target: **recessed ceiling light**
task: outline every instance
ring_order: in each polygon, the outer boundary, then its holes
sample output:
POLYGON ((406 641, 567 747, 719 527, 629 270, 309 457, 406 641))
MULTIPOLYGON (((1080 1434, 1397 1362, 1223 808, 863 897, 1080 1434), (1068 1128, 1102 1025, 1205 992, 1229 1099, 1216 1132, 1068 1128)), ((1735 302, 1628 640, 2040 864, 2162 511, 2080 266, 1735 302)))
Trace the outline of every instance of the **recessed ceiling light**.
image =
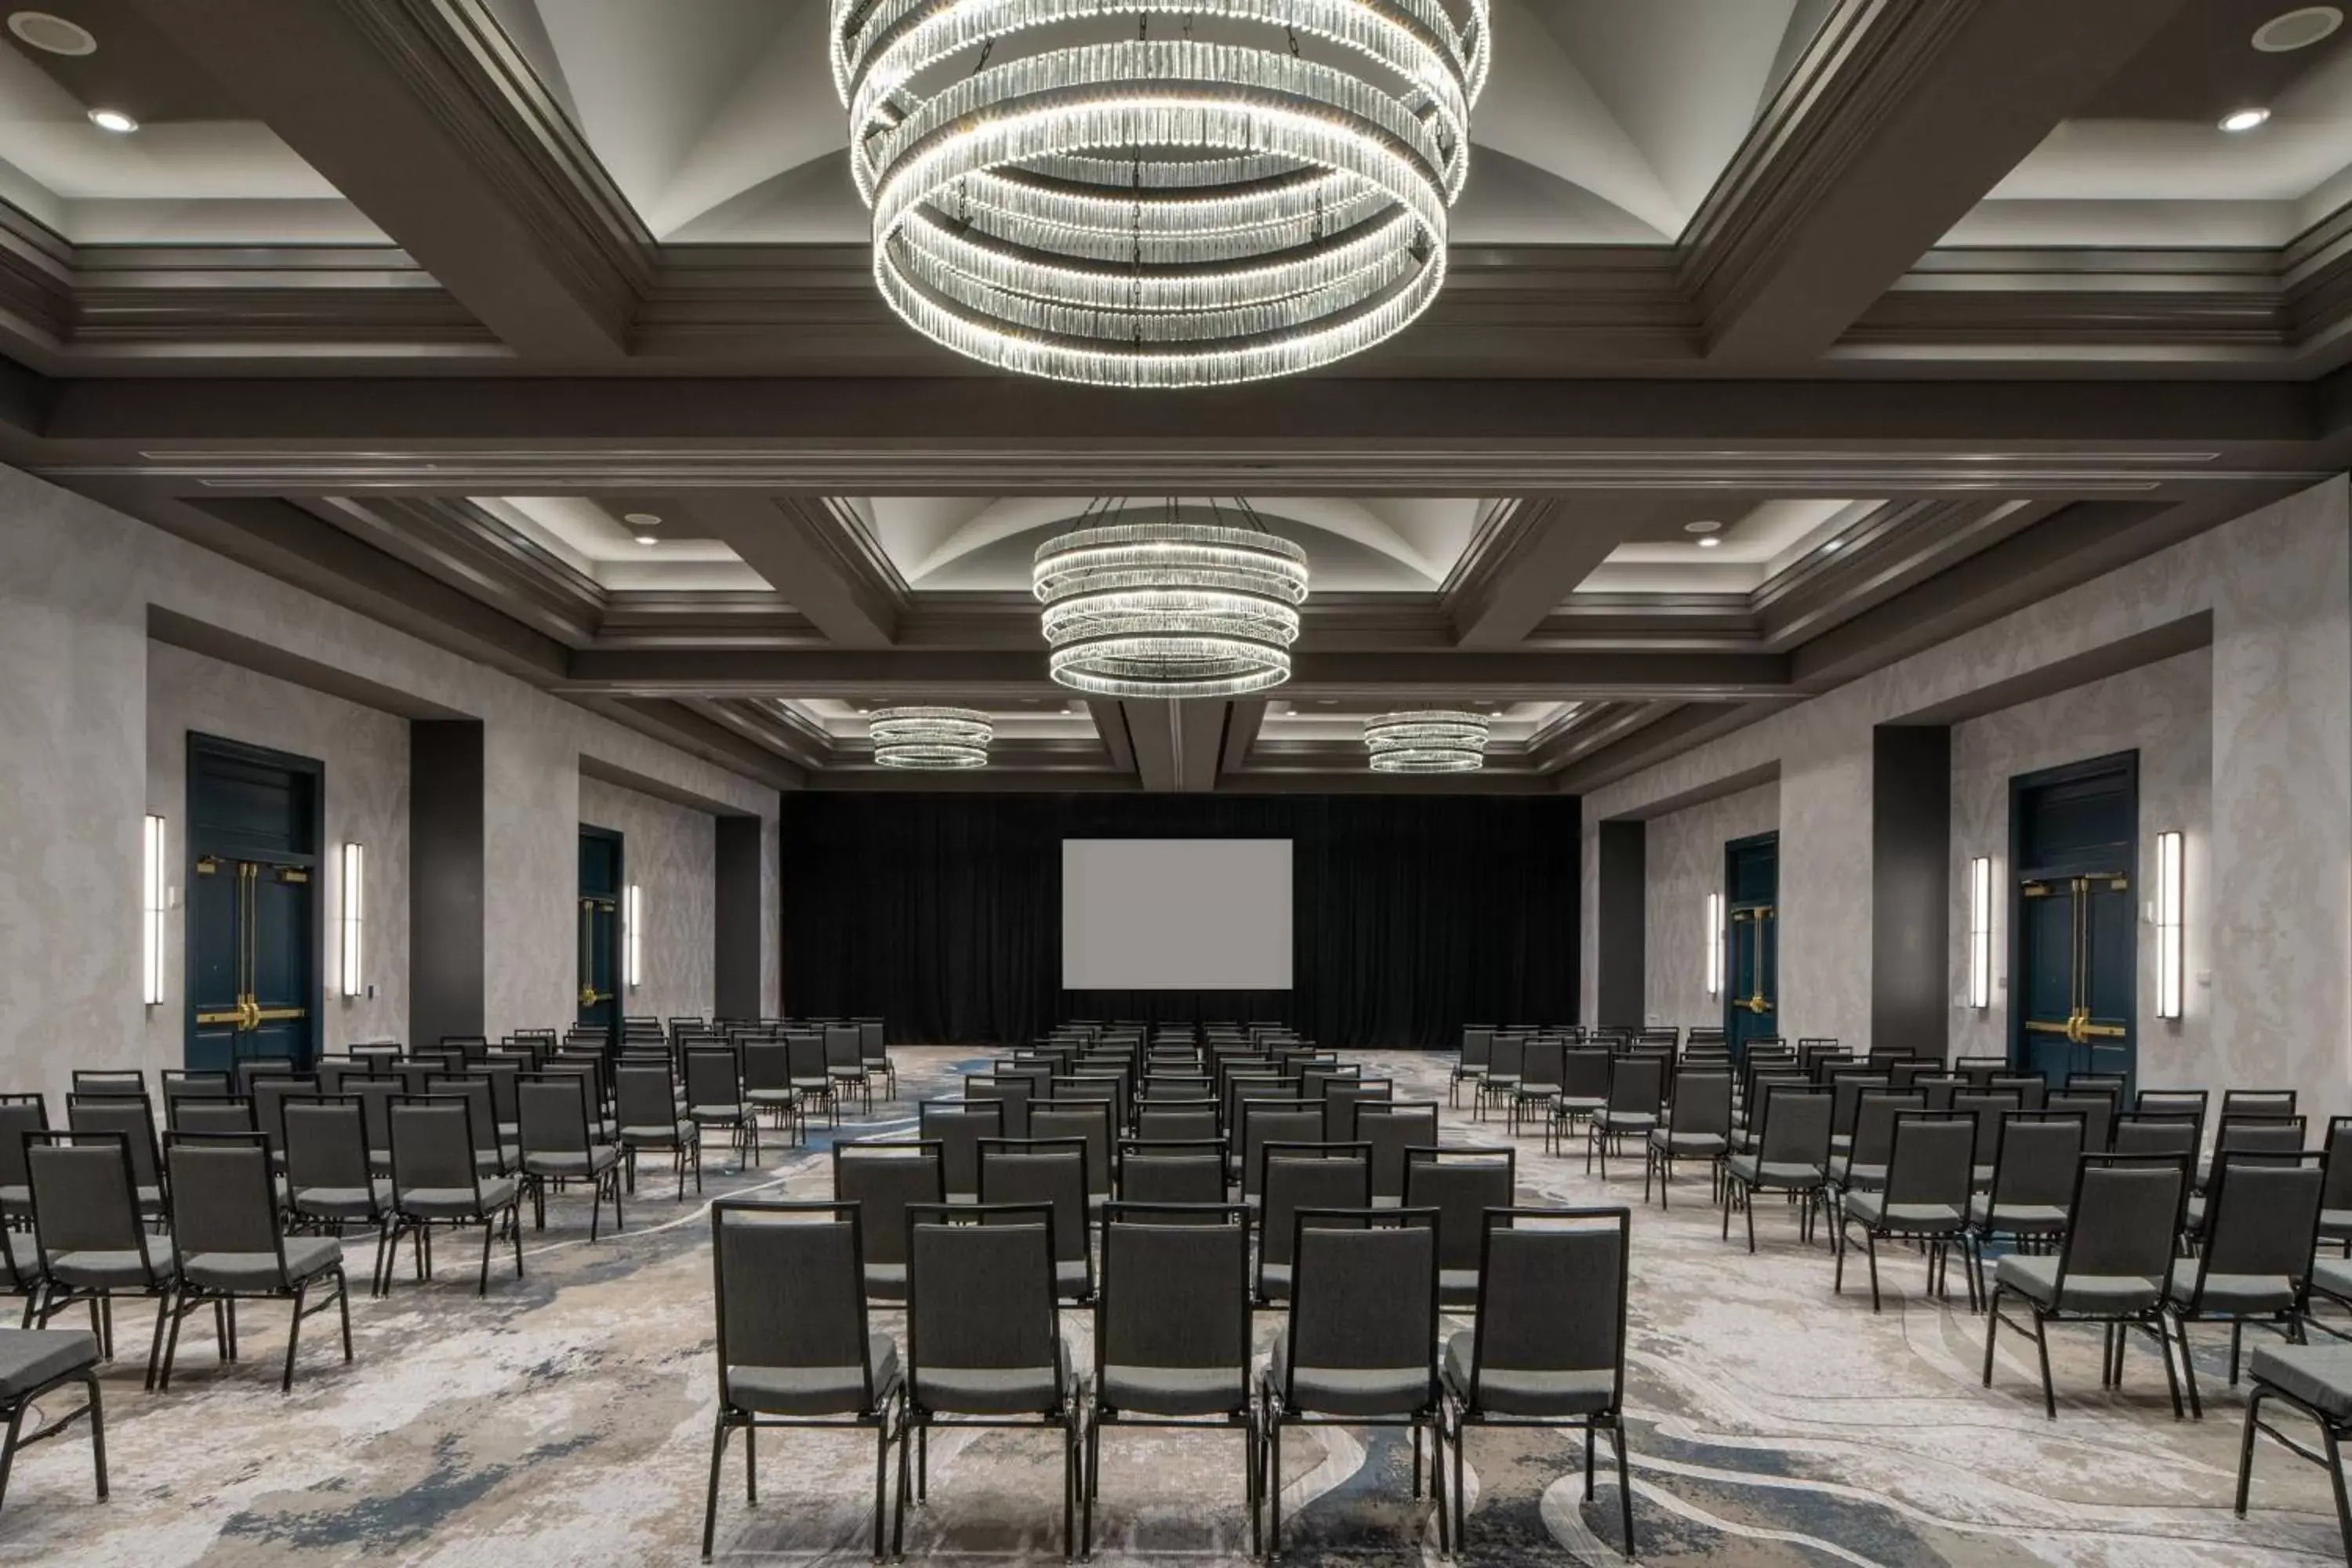
POLYGON ((139 130, 138 121, 130 114, 115 109, 100 107, 89 110, 89 121, 102 130, 118 134, 126 134, 139 130))
POLYGON ((1722 542, 1718 536, 1704 536, 1696 541, 1697 547, 1704 549, 1711 549, 1718 547, 1722 542))
POLYGON ((1701 520, 1689 522, 1684 525, 1685 532, 1696 535, 1706 535, 1718 533, 1723 526, 1719 521, 1701 520))
POLYGON ((658 542, 657 536, 645 533, 641 533, 635 536, 636 542, 643 546, 655 546, 658 542))
POLYGON ((1337 700, 1327 699, 1317 700, 1318 706, 1336 706, 1337 700))
POLYGON ((659 515, 646 511, 631 511, 624 514, 623 521, 639 530, 658 526, 664 521, 659 515))
POLYGON ((2223 118, 2219 123, 2220 129, 2229 132, 2245 132, 2260 127, 2271 117, 2271 112, 2267 108, 2249 107, 2233 111, 2223 118))
POLYGON ((2344 23, 2344 11, 2336 5, 2308 5, 2287 11, 2263 24, 2252 36, 2252 45, 2258 51, 2269 53, 2292 52, 2310 46, 2334 34, 2344 23))
POLYGON ((1834 539, 1826 542, 1822 548, 1822 553, 1833 553, 1841 550, 1843 541, 1842 540, 1834 539))
POLYGON ((21 10, 10 14, 7 24, 12 34, 29 46, 55 55, 79 57, 95 53, 98 46, 93 34, 80 25, 40 10, 21 10))

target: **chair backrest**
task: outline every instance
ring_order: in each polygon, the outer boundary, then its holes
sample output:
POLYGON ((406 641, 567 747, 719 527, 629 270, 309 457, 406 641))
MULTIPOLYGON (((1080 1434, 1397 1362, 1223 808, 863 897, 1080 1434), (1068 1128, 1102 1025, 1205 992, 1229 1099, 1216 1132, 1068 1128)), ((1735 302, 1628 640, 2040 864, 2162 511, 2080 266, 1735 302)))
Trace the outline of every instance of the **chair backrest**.
POLYGON ((1831 1145, 1833 1097, 1828 1090, 1783 1085, 1773 1087, 1764 1097, 1759 1141, 1759 1163, 1807 1165, 1825 1169, 1831 1145))
POLYGON ((1521 1071, 1522 1088, 1560 1089, 1563 1081, 1565 1042, 1557 1038, 1539 1038, 1528 1043, 1523 1055, 1521 1071))
POLYGON ((1891 1160, 1895 1121, 1902 1112, 1926 1110, 1926 1098, 1923 1092, 1888 1089, 1865 1092, 1859 1100, 1848 1156, 1851 1166, 1885 1166, 1891 1160))
POLYGON ((1441 1269, 1464 1270, 1478 1267, 1486 1209, 1512 1207, 1516 1201, 1514 1149, 1442 1149, 1409 1148, 1405 1152, 1404 1208, 1435 1213, 1441 1269))
POLYGON ((161 1077, 161 1092, 165 1110, 167 1128, 171 1121, 171 1107, 180 1099, 226 1098, 233 1094, 232 1074, 226 1071, 194 1071, 165 1068, 161 1077))
POLYGON ((171 1177, 171 1234, 177 1255, 183 1261, 207 1253, 277 1255, 283 1277, 282 1237, 278 1225, 267 1143, 257 1133, 212 1135, 174 1133, 167 1141, 166 1152, 171 1177))
POLYGON ((740 1061, 732 1047, 688 1047, 684 1053, 683 1075, 688 1106, 697 1111, 740 1112, 743 1108, 743 1091, 740 1061))
POLYGON ((2190 1116, 2197 1123, 2200 1142, 2210 1097, 2206 1090, 2141 1089, 2136 1098, 2133 1108, 2135 1115, 2190 1116))
POLYGON ((1663 1107, 1668 1059, 1658 1056, 1619 1055, 1612 1059, 1607 1106, 1613 1114, 1657 1114, 1663 1107))
POLYGON ((257 1130, 253 1102, 246 1097, 184 1097, 166 1099, 167 1131, 205 1134, 255 1133, 257 1130))
POLYGON ((1361 1209, 1370 1207, 1370 1145, 1359 1143, 1271 1143, 1265 1147, 1265 1187, 1260 1206, 1260 1264, 1288 1265, 1296 1215, 1302 1209, 1361 1209))
POLYGON ((1393 1080, 1384 1078, 1359 1079, 1335 1079, 1326 1084, 1324 1100, 1325 1121, 1323 1135, 1325 1142, 1353 1142, 1357 1136, 1357 1121, 1360 1107, 1369 1103, 1390 1101, 1393 1096, 1393 1080))
POLYGON ((45 1271, 52 1257, 75 1251, 140 1251, 143 1234, 137 1206, 134 1178, 127 1138, 120 1131, 87 1132, 37 1131, 24 1134, 35 1231, 45 1271))
POLYGON ((1953 1074, 1973 1086, 1984 1086, 1995 1075, 2008 1070, 2010 1063, 2006 1057, 1980 1057, 1958 1058, 1951 1063, 1953 1074))
POLYGON ((2014 1091, 2019 1097, 2019 1110, 2038 1110, 2046 1108, 2047 1082, 2045 1075, 2039 1072, 1998 1074, 1990 1079, 1985 1086, 1990 1091, 2014 1091))
POLYGON ((740 1047, 743 1086, 745 1090, 782 1090, 791 1088, 793 1074, 790 1047, 784 1040, 746 1038, 740 1047))
POLYGON ((1245 1100, 1241 1109, 1242 1190, 1244 1197, 1259 1195, 1263 1191, 1264 1149, 1268 1142, 1304 1143, 1320 1141, 1323 1125, 1322 1107, 1245 1100))
MULTIPOLYGON (((674 1084, 667 1066, 625 1064, 617 1068, 614 1075, 617 1123, 622 1127, 673 1129, 677 1120, 674 1084)), ((517 1080, 518 1121, 520 1112, 520 1084, 517 1080)))
POLYGON ((2070 1276, 2143 1279, 2162 1285, 2170 1268, 2188 1188, 2189 1157, 2130 1157, 2112 1155, 2084 1156, 2079 1168, 2059 1270, 2059 1289, 2070 1276))
POLYGON ((1106 1371, 1231 1371, 1231 1408, 1238 1413, 1248 1407, 1253 1344, 1248 1300, 1248 1228, 1246 1209, 1223 1204, 1180 1210, 1158 1209, 1148 1204, 1120 1202, 1105 1205, 1102 1231, 1102 1268, 1096 1309, 1096 1387, 1104 1388, 1106 1371))
POLYGON ((1144 1105, 1158 1102, 1213 1100, 1214 1080, 1210 1077, 1191 1072, 1171 1072, 1155 1071, 1147 1074, 1140 1085, 1139 1100, 1144 1105))
POLYGON ((1459 1056, 1459 1064, 1465 1068, 1483 1068, 1488 1064, 1495 1031, 1491 1026, 1465 1026, 1459 1056))
POLYGON ((976 1198, 979 1189, 979 1140, 1003 1136, 1001 1103, 991 1101, 923 1101, 919 1108, 919 1133, 922 1141, 939 1143, 942 1153, 942 1171, 947 1191, 951 1197, 976 1198))
POLYGON ((1512 1034, 1497 1034, 1490 1047, 1488 1077, 1496 1079, 1516 1079, 1522 1070, 1527 1043, 1525 1036, 1512 1034))
POLYGON ((1434 1402, 1438 1260, 1437 1217, 1431 1210, 1301 1211, 1297 1216, 1284 1397, 1296 1407, 1300 1373, 1322 1371, 1423 1371, 1430 1383, 1412 1396, 1412 1410, 1424 1410, 1434 1402))
POLYGON ((1002 1078, 992 1075, 975 1074, 967 1076, 962 1080, 963 1095, 967 1101, 994 1100, 1001 1103, 1004 1136, 1024 1140, 1031 1136, 1028 1117, 1032 1086, 1029 1079, 1020 1077, 1002 1078))
POLYGON ((25 1134, 48 1130, 45 1098, 37 1093, 0 1095, 0 1185, 23 1186, 27 1184, 25 1156, 25 1134))
POLYGON ((2012 1112, 2007 1117, 1991 1189, 1991 1202, 1994 1207, 2030 1205, 2063 1205, 2071 1201, 2079 1158, 2086 1152, 2085 1118, 2079 1112, 2058 1110, 2012 1112))
POLYGON ((908 1211, 917 1205, 938 1205, 946 1203, 943 1144, 937 1142, 903 1142, 870 1140, 837 1142, 833 1150, 834 1191, 837 1201, 859 1204, 866 1217, 865 1258, 869 1263, 905 1264, 908 1211))
POLYGON ((908 1381, 915 1403, 931 1410, 954 1409, 925 1375, 929 1368, 1050 1373, 1059 1367, 1059 1331, 1050 1209, 1043 1205, 919 1205, 909 1213, 908 1340, 908 1381))
POLYGON ((252 1058, 236 1063, 234 1077, 236 1091, 249 1096, 254 1094, 257 1085, 269 1079, 286 1077, 299 1077, 291 1059, 285 1058, 252 1058))
POLYGON ((2339 1116, 2330 1120, 2325 1144, 2326 1180, 2324 1199, 2324 1210, 2352 1210, 2352 1117, 2339 1116))
POLYGON ((1112 1123, 1113 1107, 1109 1101, 1087 1100, 1072 1102, 1055 1101, 1031 1105, 1028 1110, 1029 1136, 1034 1140, 1080 1139, 1086 1145, 1086 1177, 1089 1194, 1097 1198, 1109 1196, 1112 1185, 1111 1170, 1115 1134, 1112 1123))
POLYGON ((1851 1136, 1854 1130, 1861 1098, 1865 1091, 1892 1088, 1888 1075, 1856 1069, 1837 1071, 1828 1081, 1833 1097, 1832 1114, 1832 1133, 1851 1136))
POLYGON ((714 1288, 719 1371, 722 1402, 735 1404, 732 1380, 738 1369, 821 1369, 843 1375, 823 1381, 845 1390, 827 1409, 821 1396, 796 1415, 866 1413, 876 1408, 869 1362, 866 1309, 861 1268, 863 1217, 856 1203, 780 1203, 722 1198, 712 1206, 714 1288), (854 1403, 845 1391, 856 1389, 854 1403))
POLYGON ((2045 1099, 2044 1109, 2048 1113, 2078 1115, 2083 1122, 2083 1153, 2106 1152, 2109 1147, 2114 1127, 2116 1097, 2113 1091, 2095 1089, 2071 1089, 2045 1099))
POLYGON ((1517 1373, 1611 1373, 1612 1387, 1607 1409, 1622 1405, 1630 1274, 1630 1212, 1624 1208, 1492 1209, 1484 1216, 1479 1297, 1475 1319, 1469 1404, 1473 1411, 1481 1407, 1481 1378, 1489 1371, 1517 1373))
POLYGON ((2145 1114, 2137 1112, 2116 1118, 2111 1131, 2111 1152, 2119 1155, 2173 1157, 2193 1157, 2198 1152, 2200 1119, 2189 1114, 2145 1114))
POLYGON ((1950 1110, 1973 1115, 1977 1121, 1977 1137, 1974 1159, 1978 1164, 1990 1165, 1997 1162, 2004 1116, 2023 1109, 2021 1094, 2015 1089, 1968 1089, 1954 1094, 1950 1110))
POLYGON ((2290 1117, 2296 1114, 2297 1092, 2292 1089, 2272 1090, 2231 1089, 2224 1092, 2219 1115, 2225 1121, 2239 1116, 2271 1117, 2290 1117))
POLYGON ((858 1027, 851 1024, 832 1024, 826 1026, 823 1036, 825 1059, 828 1069, 840 1068, 863 1072, 865 1061, 858 1027))
MULTIPOLYGON (((499 1132, 489 1079, 483 1075, 436 1073, 427 1077, 425 1092, 427 1098, 461 1098, 468 1104, 470 1130, 478 1140, 478 1150, 486 1154, 499 1152, 502 1141, 499 1132)), ((575 1076, 573 1083, 583 1082, 575 1076)))
POLYGON ((884 1021, 877 1019, 862 1019, 857 1021, 861 1054, 865 1061, 870 1064, 887 1062, 887 1057, 884 1021))
POLYGON ((161 1186, 159 1156, 152 1108, 143 1097, 75 1092, 68 1099, 68 1125, 72 1131, 117 1132, 123 1136, 137 1182, 142 1187, 161 1186))
POLYGON ((360 1100, 354 1096, 289 1096, 281 1103, 281 1121, 289 1188, 294 1192, 324 1188, 371 1192, 366 1126, 360 1100))
POLYGON ((1371 1152, 1371 1189, 1375 1199, 1402 1200, 1404 1190, 1406 1149, 1412 1147, 1432 1147, 1438 1142, 1439 1109, 1435 1102, 1390 1102, 1360 1106, 1356 1116, 1359 1139, 1370 1145, 1371 1152))
POLYGON ((1219 1138, 1223 1131, 1214 1100, 1164 1102, 1155 1105, 1148 1101, 1138 1104, 1137 1136, 1151 1142, 1189 1142, 1219 1138))
POLYGON ((2244 1115, 2233 1117, 2225 1115, 2221 1121, 2215 1144, 2217 1157, 2231 1153, 2259 1153, 2289 1154, 2300 1152, 2305 1146, 2305 1119, 2300 1116, 2244 1115))
POLYGON ((115 1096, 145 1098, 147 1091, 144 1071, 138 1069, 76 1069, 71 1073, 70 1092, 75 1095, 115 1096))
POLYGON ((520 1079, 518 1085, 519 1149, 524 1154, 587 1154, 591 1147, 585 1086, 579 1078, 563 1075, 535 1075, 520 1079))
POLYGON ((1976 1128, 1973 1117, 1961 1111, 1937 1113, 1921 1110, 1903 1113, 1896 1118, 1884 1196, 1890 1215, 1896 1205, 1940 1205, 1955 1210, 1955 1219, 1964 1216, 1971 1189, 1976 1128))
POLYGON ((1686 1068, 1676 1076, 1673 1131, 1677 1135, 1728 1137, 1732 1122, 1732 1075, 1727 1070, 1686 1068))
POLYGON ((394 1100, 389 1109, 392 1179, 396 1195, 427 1189, 472 1190, 478 1195, 478 1133, 472 1127, 471 1106, 464 1097, 429 1098, 405 1097, 394 1100))
POLYGON ((2298 1287, 2307 1275, 2314 1251, 2326 1178, 2319 1154, 2290 1156, 2221 1157, 2217 1162, 2198 1262, 2194 1302, 2200 1306, 2210 1276, 2251 1277, 2285 1280, 2298 1287))
POLYGON ((1087 1266, 1087 1293, 1090 1295, 1092 1277, 1084 1140, 1078 1139, 1017 1140, 984 1139, 979 1143, 980 1200, 982 1206, 1044 1205, 1051 1210, 1055 1264, 1081 1263, 1087 1266))
POLYGON ((1228 1144, 1220 1138, 1188 1141, 1129 1140, 1120 1142, 1117 1174, 1118 1200, 1127 1204, 1223 1205, 1226 1200, 1228 1144))
POLYGON ((1561 1093, 1567 1098, 1590 1100, 1605 1100, 1609 1090, 1612 1055, 1606 1047, 1574 1047, 1562 1050, 1561 1093))

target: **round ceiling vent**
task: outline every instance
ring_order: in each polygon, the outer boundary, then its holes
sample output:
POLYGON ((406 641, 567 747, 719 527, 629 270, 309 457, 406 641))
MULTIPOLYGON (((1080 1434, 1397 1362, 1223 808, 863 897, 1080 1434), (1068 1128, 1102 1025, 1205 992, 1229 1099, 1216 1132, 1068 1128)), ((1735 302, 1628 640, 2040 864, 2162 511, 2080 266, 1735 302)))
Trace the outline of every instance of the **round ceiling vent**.
POLYGON ((97 51, 97 39, 88 29, 63 17, 37 10, 19 10, 8 16, 7 24, 11 32, 26 45, 56 55, 76 57, 90 55, 97 51))
POLYGON ((2252 36, 2252 46, 2261 52, 2282 53, 2303 49, 2333 35, 2344 24, 2344 10, 2335 5, 2311 5, 2290 10, 2263 24, 2252 36))

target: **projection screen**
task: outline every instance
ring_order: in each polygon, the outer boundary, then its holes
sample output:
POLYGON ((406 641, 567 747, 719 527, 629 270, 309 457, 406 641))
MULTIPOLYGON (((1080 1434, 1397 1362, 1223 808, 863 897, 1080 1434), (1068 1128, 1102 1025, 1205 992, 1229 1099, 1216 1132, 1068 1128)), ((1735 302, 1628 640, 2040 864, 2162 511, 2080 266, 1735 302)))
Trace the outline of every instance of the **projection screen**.
POLYGON ((1071 990, 1289 990, 1293 984, 1292 842, 1286 839, 1065 839, 1063 843, 1063 987, 1071 990))

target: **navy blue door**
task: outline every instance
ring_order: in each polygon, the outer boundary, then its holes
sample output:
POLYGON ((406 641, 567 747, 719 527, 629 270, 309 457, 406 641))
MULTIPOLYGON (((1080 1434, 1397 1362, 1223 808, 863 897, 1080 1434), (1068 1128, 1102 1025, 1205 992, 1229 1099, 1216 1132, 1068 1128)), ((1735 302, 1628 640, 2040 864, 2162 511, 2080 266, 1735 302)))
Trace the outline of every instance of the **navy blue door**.
POLYGON ((1736 1059, 1743 1059, 1748 1040, 1780 1034, 1777 979, 1777 832, 1729 842, 1726 847, 1727 929, 1725 963, 1726 1033, 1736 1059))
POLYGON ((2073 1072, 2120 1073, 2129 1081, 2136 1076, 2136 913, 2130 869, 2137 864, 2137 753, 2125 753, 2011 780, 2011 850, 2018 870, 2012 910, 2012 1059, 2060 1084, 2073 1072))
POLYGON ((578 1024, 616 1034, 620 1012, 617 999, 621 934, 619 913, 623 858, 623 836, 611 830, 583 826, 580 831, 579 961, 578 1024))
POLYGON ((320 929, 315 896, 323 773, 317 762, 191 734, 187 794, 191 860, 187 908, 187 1015, 185 1060, 190 1068, 217 1070, 256 1058, 280 1058, 307 1065, 317 1047, 320 929))

